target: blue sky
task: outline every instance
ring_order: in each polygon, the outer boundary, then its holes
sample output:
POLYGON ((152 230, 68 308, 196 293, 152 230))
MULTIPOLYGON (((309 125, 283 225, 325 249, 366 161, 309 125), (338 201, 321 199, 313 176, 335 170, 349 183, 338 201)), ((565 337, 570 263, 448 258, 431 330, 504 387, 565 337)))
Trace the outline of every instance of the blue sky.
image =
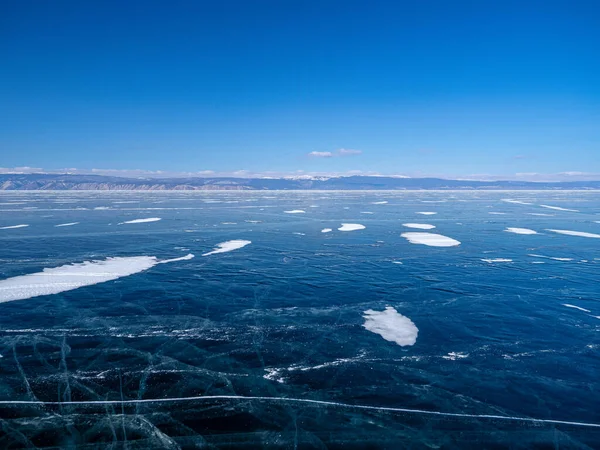
POLYGON ((166 173, 213 171, 218 174, 366 173, 459 176, 479 174, 534 177, 538 174, 577 173, 600 174, 600 1, 351 1, 259 1, 104 1, 100 2, 7 0, 0 7, 0 167, 33 167, 54 170, 66 168, 159 171, 166 173))

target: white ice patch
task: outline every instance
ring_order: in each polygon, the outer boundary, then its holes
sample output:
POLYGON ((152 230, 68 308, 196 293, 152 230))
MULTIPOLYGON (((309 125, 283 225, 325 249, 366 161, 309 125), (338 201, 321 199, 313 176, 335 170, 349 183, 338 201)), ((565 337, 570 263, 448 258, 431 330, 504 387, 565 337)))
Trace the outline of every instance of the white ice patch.
POLYGON ((491 259, 482 259, 480 260, 488 263, 505 262, 510 262, 514 261, 512 259, 502 258, 495 258, 491 259))
POLYGON ((92 209, 97 210, 107 210, 111 208, 107 206, 97 206, 99 207, 95 207, 92 209))
POLYGON ((584 312, 591 313, 591 311, 587 309, 575 305, 569 304, 563 304, 563 306, 570 308, 576 309, 584 312))
POLYGON ((228 252, 242 248, 252 243, 248 240, 232 240, 217 244, 217 247, 213 250, 209 252, 203 254, 202 256, 207 256, 220 253, 228 252))
POLYGON ((418 229, 422 229, 427 230, 436 228, 435 226, 430 224, 412 223, 403 223, 405 224, 401 224, 405 227, 418 229))
POLYGON ((375 201, 377 202, 372 202, 372 204, 379 205, 383 204, 387 204, 389 202, 387 201, 375 201))
POLYGON ((0 229, 14 229, 27 227, 30 225, 26 224, 20 224, 18 225, 14 225, 10 226, 0 227, 0 229))
POLYGON ((131 224, 146 223, 159 221, 162 219, 160 218, 154 217, 156 218, 148 218, 136 219, 119 223, 119 225, 124 224, 131 224))
POLYGON ((187 256, 170 260, 159 261, 155 256, 120 257, 114 257, 103 260, 88 261, 51 268, 46 268, 41 272, 0 280, 0 303, 31 298, 44 295, 49 295, 72 290, 82 287, 110 281, 144 271, 158 264, 194 258, 192 254, 187 256))
POLYGON ((566 235, 583 237, 592 238, 600 238, 600 235, 592 233, 575 231, 568 230, 548 229, 546 230, 552 232, 566 235))
POLYGON ((528 235, 532 235, 537 234, 537 232, 533 230, 525 228, 508 227, 503 231, 517 234, 528 235))
POLYGON ((59 224, 55 225, 55 227, 60 227, 73 226, 79 224, 79 222, 71 222, 73 223, 69 223, 59 224))
POLYGON ((540 207, 544 207, 544 208, 562 211, 575 212, 579 212, 579 210, 563 208, 561 207, 546 205, 539 205, 540 207))
POLYGON ((284 211, 284 213, 291 214, 298 214, 305 213, 305 211, 303 210, 287 210, 289 211, 284 211))
POLYGON ((386 341, 394 342, 401 346, 411 346, 415 344, 418 333, 418 329, 414 323, 407 317, 400 314, 392 307, 386 307, 385 311, 365 310, 363 316, 365 319, 364 328, 383 337, 386 341))
POLYGON ((417 214, 426 215, 434 215, 438 213, 434 212, 417 212, 417 214))
POLYGON ((552 217, 555 215, 543 213, 527 213, 527 214, 535 216, 543 216, 552 217))
POLYGON ((323 233, 327 233, 332 232, 332 229, 330 228, 325 228, 320 231, 323 233))
POLYGON ((340 231, 346 231, 344 232, 360 230, 367 228, 363 225, 361 224, 341 223, 342 226, 337 229, 340 231))
POLYGON ((504 215, 507 213, 501 212, 488 212, 488 214, 493 215, 504 215))
POLYGON ((445 247, 458 246, 461 242, 443 235, 431 233, 421 232, 409 232, 405 233, 402 233, 401 236, 407 239, 410 243, 438 247, 445 247))
POLYGON ((359 213, 364 214, 373 214, 373 212, 369 211, 362 211, 359 213))

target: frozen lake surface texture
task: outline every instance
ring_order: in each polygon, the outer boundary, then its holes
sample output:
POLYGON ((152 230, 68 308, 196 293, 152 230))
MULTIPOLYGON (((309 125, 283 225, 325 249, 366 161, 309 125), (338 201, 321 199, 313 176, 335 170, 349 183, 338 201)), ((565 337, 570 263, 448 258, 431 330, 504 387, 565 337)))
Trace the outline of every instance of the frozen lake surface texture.
POLYGON ((480 449, 485 448, 600 449, 600 200, 599 192, 474 191, 368 192, 317 191, 219 192, 66 192, 0 192, 0 448, 168 449, 273 448, 324 449, 399 448, 480 449))

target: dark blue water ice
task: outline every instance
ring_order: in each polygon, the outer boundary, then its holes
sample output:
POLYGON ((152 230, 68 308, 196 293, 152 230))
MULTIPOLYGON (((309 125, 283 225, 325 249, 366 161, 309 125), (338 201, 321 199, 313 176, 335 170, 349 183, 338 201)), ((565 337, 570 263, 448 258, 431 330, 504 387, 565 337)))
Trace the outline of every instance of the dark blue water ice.
POLYGON ((595 192, 2 192, 0 198, 0 299, 12 288, 5 280, 73 264, 110 258, 156 257, 160 261, 196 255, 164 264, 154 264, 128 276, 53 294, 0 303, 0 448, 349 448, 600 448, 600 373, 600 239, 549 232, 555 229, 600 234, 600 196, 595 192), (401 346, 364 327, 366 311, 389 311, 392 318, 401 315, 419 329, 401 346), (452 248, 417 245, 400 236, 409 230, 402 223, 435 224, 434 232, 461 242, 452 248), (252 242, 231 251, 201 256, 234 239, 252 242), (508 227, 536 230, 538 234, 505 233, 508 227), (366 226, 351 232, 338 231, 343 223, 366 226), (159 217, 158 221, 124 222, 159 217))

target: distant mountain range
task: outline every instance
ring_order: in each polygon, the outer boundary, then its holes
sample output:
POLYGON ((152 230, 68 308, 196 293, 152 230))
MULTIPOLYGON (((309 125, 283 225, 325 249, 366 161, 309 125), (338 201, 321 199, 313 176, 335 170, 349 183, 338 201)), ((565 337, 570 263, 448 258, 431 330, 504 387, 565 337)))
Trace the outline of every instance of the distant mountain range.
POLYGON ((52 174, 0 174, 0 190, 473 190, 530 190, 534 189, 547 190, 567 190, 586 189, 591 190, 600 189, 600 181, 546 182, 516 181, 484 181, 431 178, 407 178, 376 176, 269 178, 227 178, 223 177, 203 178, 129 178, 98 175, 52 174))

